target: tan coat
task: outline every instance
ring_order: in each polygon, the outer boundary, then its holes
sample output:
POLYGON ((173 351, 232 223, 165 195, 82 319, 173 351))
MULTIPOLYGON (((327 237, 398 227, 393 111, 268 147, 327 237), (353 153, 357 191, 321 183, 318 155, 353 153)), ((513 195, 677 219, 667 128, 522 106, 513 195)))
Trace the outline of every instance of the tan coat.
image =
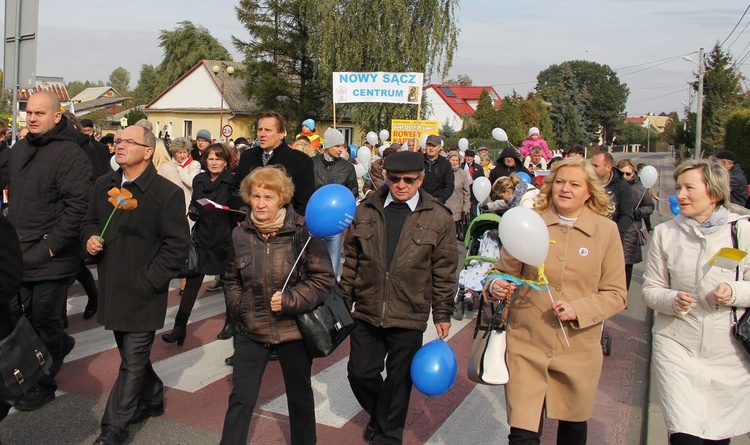
MULTIPOLYGON (((587 421, 592 415, 594 401, 602 365, 602 351, 600 342, 602 322, 625 308, 627 297, 624 257, 617 224, 585 208, 573 227, 561 225, 555 210, 551 207, 542 216, 549 230, 550 248, 544 265, 554 299, 569 301, 575 310, 579 320, 564 323, 571 346, 567 347, 556 316, 552 313, 550 297, 546 291, 537 291, 528 286, 521 286, 511 305, 507 344, 510 379, 506 387, 506 395, 509 425, 536 432, 543 407, 546 403, 547 417, 569 421, 587 421)), ((537 280, 537 268, 519 262, 504 249, 501 253, 500 270, 525 279, 537 280)))

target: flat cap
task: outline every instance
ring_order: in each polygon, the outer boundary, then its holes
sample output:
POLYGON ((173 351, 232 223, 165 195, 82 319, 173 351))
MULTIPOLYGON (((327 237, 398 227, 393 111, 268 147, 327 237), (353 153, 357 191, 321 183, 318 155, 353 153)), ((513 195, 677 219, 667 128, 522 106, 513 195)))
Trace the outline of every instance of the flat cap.
POLYGON ((441 146, 442 145, 442 141, 440 137, 436 135, 429 135, 426 140, 425 145, 441 146))
POLYGON ((476 155, 476 153, 474 151, 467 149, 464 153, 465 158, 467 156, 475 157, 476 155))
POLYGON ((717 159, 721 159, 728 160, 736 163, 736 159, 735 154, 728 150, 724 150, 717 152, 715 156, 717 159))
POLYGON ((390 173, 414 172, 423 171, 424 169, 424 155, 417 152, 403 151, 399 151, 390 155, 385 158, 383 168, 390 173))

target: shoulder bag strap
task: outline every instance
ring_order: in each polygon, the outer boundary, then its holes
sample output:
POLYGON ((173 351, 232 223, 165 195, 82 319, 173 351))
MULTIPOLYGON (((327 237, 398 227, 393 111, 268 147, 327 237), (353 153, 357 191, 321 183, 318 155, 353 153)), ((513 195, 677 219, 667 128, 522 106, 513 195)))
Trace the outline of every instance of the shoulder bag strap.
MULTIPOLYGON (((736 249, 738 246, 738 238, 737 221, 733 221, 730 225, 731 236, 732 242, 732 247, 736 249)), ((737 307, 733 306, 732 309, 732 322, 735 323, 737 322, 737 307)), ((735 281, 739 281, 739 264, 736 269, 735 281)))

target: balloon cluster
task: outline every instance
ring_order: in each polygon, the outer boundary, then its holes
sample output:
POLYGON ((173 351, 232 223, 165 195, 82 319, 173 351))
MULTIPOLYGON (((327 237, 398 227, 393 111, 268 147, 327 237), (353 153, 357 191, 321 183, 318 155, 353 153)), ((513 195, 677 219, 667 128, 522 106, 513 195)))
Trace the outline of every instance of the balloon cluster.
POLYGON ((676 215, 680 214, 680 210, 678 201, 676 195, 671 195, 669 198, 670 208, 671 212, 675 215, 676 215))
POLYGON ((456 356, 450 346, 442 339, 438 338, 422 346, 413 357, 410 368, 411 377, 415 387, 423 394, 429 396, 438 396, 447 392, 455 382, 457 377, 458 365, 456 356))

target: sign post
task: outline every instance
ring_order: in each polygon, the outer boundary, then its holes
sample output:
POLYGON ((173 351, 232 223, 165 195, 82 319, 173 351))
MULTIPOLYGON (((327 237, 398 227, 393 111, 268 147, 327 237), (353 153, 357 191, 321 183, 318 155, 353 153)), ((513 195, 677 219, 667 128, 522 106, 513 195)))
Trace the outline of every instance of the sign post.
POLYGON ((38 28, 38 18, 39 0, 5 0, 5 41, 3 66, 4 80, 4 89, 13 89, 12 139, 15 140, 17 132, 18 98, 19 88, 31 89, 35 87, 36 61, 36 35, 38 28), (12 72, 12 77, 7 76, 12 72))

